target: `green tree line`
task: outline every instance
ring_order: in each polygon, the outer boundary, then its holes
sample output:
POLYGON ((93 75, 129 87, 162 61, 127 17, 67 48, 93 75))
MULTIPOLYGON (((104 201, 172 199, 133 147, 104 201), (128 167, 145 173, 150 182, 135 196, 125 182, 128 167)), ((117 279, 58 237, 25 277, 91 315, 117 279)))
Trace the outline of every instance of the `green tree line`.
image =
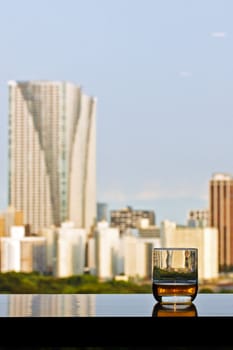
POLYGON ((0 293, 3 294, 66 294, 78 294, 91 293, 95 294, 104 293, 152 293, 151 284, 145 283, 136 283, 132 281, 115 281, 114 279, 106 281, 100 282, 96 276, 86 274, 82 275, 76 275, 64 278, 58 278, 51 276, 42 275, 36 272, 31 273, 13 272, 9 272, 5 273, 0 273, 0 293))
MULTIPOLYGON (((134 279, 127 281, 117 281, 113 279, 106 281, 99 281, 98 277, 89 274, 77 275, 64 278, 59 278, 52 276, 44 275, 37 272, 27 273, 11 271, 13 272, 0 273, 0 294, 99 294, 132 293, 152 293, 152 286, 150 282, 140 281, 136 283, 134 279)), ((200 285, 198 293, 211 293, 215 290, 200 285)), ((232 289, 226 290, 218 290, 218 293, 233 293, 232 289)))

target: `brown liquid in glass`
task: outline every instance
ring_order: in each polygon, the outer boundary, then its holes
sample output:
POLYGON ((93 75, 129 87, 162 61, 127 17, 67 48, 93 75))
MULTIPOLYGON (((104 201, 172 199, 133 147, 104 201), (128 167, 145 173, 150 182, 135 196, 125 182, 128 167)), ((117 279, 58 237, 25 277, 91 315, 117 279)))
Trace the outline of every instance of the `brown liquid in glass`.
POLYGON ((186 297, 186 296, 190 297, 190 301, 193 301, 195 298, 198 290, 198 286, 197 283, 189 284, 182 283, 172 284, 167 283, 165 284, 153 283, 152 285, 153 295, 155 299, 159 302, 162 302, 162 297, 173 297, 177 296, 186 297))

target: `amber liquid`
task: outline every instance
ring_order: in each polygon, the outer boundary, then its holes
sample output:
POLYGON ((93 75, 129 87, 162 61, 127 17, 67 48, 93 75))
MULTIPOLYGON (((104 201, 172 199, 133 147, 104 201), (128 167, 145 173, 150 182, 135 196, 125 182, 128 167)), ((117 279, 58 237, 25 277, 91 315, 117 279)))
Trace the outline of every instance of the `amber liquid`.
POLYGON ((197 294, 198 288, 198 287, 197 283, 176 283, 172 284, 168 283, 153 283, 152 286, 153 293, 154 297, 158 302, 162 302, 163 297, 190 297, 190 302, 192 302, 195 298, 197 294))

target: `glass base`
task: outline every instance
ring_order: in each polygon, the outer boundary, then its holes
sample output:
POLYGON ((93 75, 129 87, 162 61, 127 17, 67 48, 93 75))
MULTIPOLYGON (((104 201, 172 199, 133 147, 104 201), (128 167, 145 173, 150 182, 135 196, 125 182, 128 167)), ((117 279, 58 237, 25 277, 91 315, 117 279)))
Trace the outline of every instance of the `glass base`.
POLYGON ((162 296, 161 299, 161 304, 191 304, 192 302, 192 300, 190 296, 162 296))

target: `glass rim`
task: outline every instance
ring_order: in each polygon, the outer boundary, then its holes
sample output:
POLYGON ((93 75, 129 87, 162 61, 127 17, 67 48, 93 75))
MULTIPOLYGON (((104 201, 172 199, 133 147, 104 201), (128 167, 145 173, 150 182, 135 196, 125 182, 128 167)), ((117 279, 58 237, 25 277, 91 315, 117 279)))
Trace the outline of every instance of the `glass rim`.
POLYGON ((163 251, 170 250, 189 250, 198 251, 198 248, 190 247, 165 247, 167 248, 163 247, 162 248, 156 247, 154 247, 153 250, 158 250, 159 252, 159 250, 163 251))

